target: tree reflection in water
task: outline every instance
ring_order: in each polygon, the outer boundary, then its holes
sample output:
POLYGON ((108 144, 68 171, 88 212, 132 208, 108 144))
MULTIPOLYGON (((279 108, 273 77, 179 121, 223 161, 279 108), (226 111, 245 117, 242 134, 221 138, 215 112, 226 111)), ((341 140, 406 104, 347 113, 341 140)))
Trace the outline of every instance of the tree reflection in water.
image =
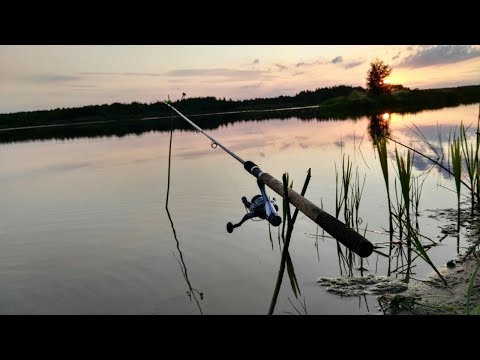
POLYGON ((386 113, 382 114, 369 116, 368 131, 369 134, 374 146, 376 146, 376 139, 385 136, 389 137, 391 132, 390 127, 390 113, 386 113))

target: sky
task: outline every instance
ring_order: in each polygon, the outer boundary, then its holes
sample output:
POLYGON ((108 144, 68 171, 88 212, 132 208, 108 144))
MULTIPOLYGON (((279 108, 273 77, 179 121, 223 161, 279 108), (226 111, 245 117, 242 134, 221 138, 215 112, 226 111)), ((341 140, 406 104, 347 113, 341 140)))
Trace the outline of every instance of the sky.
POLYGON ((189 97, 212 96, 234 100, 295 94, 303 90, 313 90, 323 87, 339 85, 365 86, 365 80, 370 62, 378 58, 391 66, 393 70, 388 82, 421 89, 480 84, 480 45, 474 45, 334 45, 311 46, 297 45, 256 45, 252 46, 240 45, 138 45, 132 46, 118 45, 68 45, 39 46, 21 45, 0 45, 0 113, 40 110, 101 104, 141 102, 148 103, 165 100, 169 96, 171 100, 180 99, 183 92, 189 97))

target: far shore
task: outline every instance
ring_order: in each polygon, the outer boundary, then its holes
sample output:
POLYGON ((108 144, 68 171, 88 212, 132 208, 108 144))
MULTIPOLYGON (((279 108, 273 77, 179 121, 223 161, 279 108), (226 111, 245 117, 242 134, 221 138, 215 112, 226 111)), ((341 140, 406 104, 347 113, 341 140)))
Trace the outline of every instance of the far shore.
MULTIPOLYGON (((295 117, 305 120, 332 120, 357 119, 366 116, 374 116, 384 113, 415 113, 426 110, 480 103, 480 85, 452 88, 421 90, 412 90, 400 87, 390 94, 371 96, 361 87, 340 86, 303 92, 291 97, 281 96, 277 98, 235 101, 210 97, 204 98, 189 98, 173 102, 174 106, 187 116, 196 118, 199 126, 208 130, 239 121, 255 121, 275 118, 284 119, 295 117)), ((124 105, 119 103, 39 111, 0 114, 0 143, 5 143, 19 141, 64 138, 105 136, 121 136, 132 133, 138 134, 148 131, 169 131, 172 125, 169 119, 178 117, 162 101, 150 104, 133 103, 124 105)), ((185 121, 175 121, 172 129, 191 130, 185 121)))

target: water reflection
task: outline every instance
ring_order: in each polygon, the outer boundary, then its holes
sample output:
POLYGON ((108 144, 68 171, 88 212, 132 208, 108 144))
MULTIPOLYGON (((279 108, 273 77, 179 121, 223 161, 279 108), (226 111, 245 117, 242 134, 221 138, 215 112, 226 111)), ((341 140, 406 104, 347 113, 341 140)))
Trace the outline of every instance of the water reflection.
POLYGON ((167 181, 167 187, 165 207, 171 226, 176 243, 176 247, 180 258, 176 258, 180 266, 183 278, 184 278, 187 284, 188 288, 187 294, 190 300, 194 300, 201 315, 203 315, 202 309, 200 305, 200 300, 203 300, 203 293, 199 291, 192 286, 188 276, 188 272, 183 256, 183 254, 180 248, 180 243, 178 239, 172 218, 170 214, 168 206, 170 190, 171 161, 171 153, 173 134, 173 117, 171 120, 170 138, 169 141, 169 147, 167 181))
MULTIPOLYGON (((57 288, 57 283, 42 284, 41 292, 35 293, 26 273, 38 274, 37 263, 66 283, 70 284, 83 296, 88 296, 87 288, 96 293, 115 294, 117 314, 149 311, 161 298, 163 311, 171 314, 186 313, 242 314, 265 313, 271 297, 280 257, 271 249, 277 242, 274 228, 263 242, 258 239, 260 224, 249 224, 235 241, 225 241, 225 222, 238 216, 238 194, 249 193, 256 186, 242 170, 233 167, 229 158, 211 149, 205 139, 190 131, 177 130, 172 155, 173 187, 167 215, 161 205, 165 199, 168 132, 147 134, 117 138, 55 142, 19 143, 1 146, 3 200, 1 209, 2 237, 0 289, 12 289, 10 299, 7 291, 0 292, 0 311, 8 312, 7 305, 14 304, 17 313, 29 311, 32 297, 44 302, 46 311, 54 311, 55 307, 46 294, 57 288), (80 284, 67 277, 72 257, 93 265, 89 278, 80 284), (106 262, 113 273, 135 274, 150 286, 119 276, 115 283, 95 284, 106 262), (89 239, 88 248, 98 253, 94 262, 83 238, 89 239), (208 311, 201 296, 204 291, 208 299, 208 311), (116 263, 120 256, 130 260, 120 265, 116 263), (189 258, 187 247, 196 253, 194 258, 189 258), (206 198, 211 211, 205 211, 206 198), (117 289, 126 292, 117 297, 117 289), (159 256, 165 257, 167 261, 158 261, 159 256), (172 249, 177 260, 172 261, 172 249), (159 252, 159 246, 168 250, 159 252), (47 269, 46 264, 56 265, 47 269)), ((360 213, 364 220, 361 231, 375 231, 368 236, 388 254, 388 219, 384 186, 378 160, 368 140, 358 144, 358 134, 368 133, 369 118, 358 121, 304 121, 299 119, 243 122, 217 128, 211 135, 238 151, 246 159, 261 159, 266 170, 278 176, 288 169, 298 186, 306 169, 311 166, 314 174, 307 197, 316 203, 323 201, 327 212, 335 210, 335 185, 334 162, 341 163, 342 152, 352 155, 353 144, 364 152, 364 162, 357 156, 355 165, 367 178, 360 213), (334 143, 341 138, 344 145, 340 150, 334 143), (291 145, 283 151, 279 150, 286 144, 291 145)), ((324 237, 310 220, 298 217, 294 242, 290 250, 303 297, 308 297, 308 312, 313 314, 358 313, 358 298, 340 300, 307 282, 320 276, 339 276, 335 240, 324 237), (301 237, 305 233, 316 235, 314 244, 306 243, 301 237)), ((424 186, 419 210, 421 231, 443 246, 430 247, 429 254, 437 265, 445 263, 456 251, 457 239, 450 236, 443 241, 438 239, 438 225, 445 225, 445 219, 427 215, 426 209, 446 208, 456 204, 454 194, 439 188, 431 175, 424 186)), ((462 108, 411 116, 391 115, 389 122, 391 137, 403 143, 428 150, 424 142, 411 143, 418 139, 406 125, 411 118, 429 140, 436 140, 437 120, 444 129, 463 119, 476 118, 478 105, 474 111, 462 108)), ((407 259, 405 245, 395 239, 392 260, 393 277, 403 278, 407 259)), ((284 283, 277 307, 297 313, 287 299, 288 294, 297 310, 304 312, 290 291, 290 285, 284 283)), ((432 271, 424 261, 413 258, 412 268, 420 278, 432 271)), ((90 310, 109 311, 96 294, 89 297, 90 310)), ((81 307, 77 297, 68 302, 68 312, 78 312, 81 307)), ((387 273, 387 258, 378 263, 378 276, 387 273)), ((394 158, 394 142, 389 142, 389 166, 394 158)), ((377 270, 375 258, 370 257, 365 266, 377 270)), ((343 263, 343 275, 349 275, 348 263, 343 263)), ((452 187, 452 182, 443 181, 443 186, 452 187)), ((67 291, 58 293, 58 299, 66 295, 67 291)), ((463 248, 465 238, 462 233, 460 241, 463 248)), ((357 277, 360 272, 354 267, 353 272, 357 277)), ((168 119, 163 125, 169 130, 168 119)))
POLYGON ((385 113, 381 114, 373 115, 368 117, 369 122, 368 123, 368 132, 371 140, 375 147, 377 139, 383 136, 391 136, 390 123, 390 114, 385 113))
MULTIPOLYGON (((170 131, 171 125, 169 119, 172 117, 158 117, 156 118, 111 120, 107 121, 66 124, 59 126, 39 126, 32 128, 0 129, 0 143, 8 143, 22 141, 45 140, 64 140, 84 137, 88 138, 101 137, 122 137, 131 134, 139 135, 150 131, 166 132, 170 131)), ((288 120, 295 117, 307 121, 351 120, 350 116, 340 117, 336 119, 330 118, 322 118, 317 115, 316 109, 309 108, 300 110, 297 108, 254 113, 222 113, 203 115, 188 115, 205 130, 210 130, 228 126, 238 122, 257 122, 272 119, 288 120)), ((173 125, 174 130, 193 132, 191 125, 175 114, 173 125)))
POLYGON ((364 302, 367 312, 369 312, 369 309, 367 297, 368 296, 364 295, 358 297, 359 301, 359 309, 361 309, 362 299, 363 297, 364 302))
POLYGON ((188 288, 187 294, 190 300, 194 300, 201 315, 204 315, 201 307, 200 302, 204 298, 204 294, 192 286, 188 276, 188 271, 183 256, 183 254, 180 248, 180 243, 177 237, 176 232, 173 221, 167 206, 166 211, 171 224, 172 229, 178 253, 179 253, 179 258, 176 258, 180 266, 182 274, 187 284, 188 288))
POLYGON ((288 300, 295 312, 287 311, 284 312, 291 315, 308 315, 308 312, 305 297, 303 297, 303 302, 302 299, 296 298, 296 300, 298 304, 296 305, 294 304, 290 298, 289 296, 288 299, 288 300))

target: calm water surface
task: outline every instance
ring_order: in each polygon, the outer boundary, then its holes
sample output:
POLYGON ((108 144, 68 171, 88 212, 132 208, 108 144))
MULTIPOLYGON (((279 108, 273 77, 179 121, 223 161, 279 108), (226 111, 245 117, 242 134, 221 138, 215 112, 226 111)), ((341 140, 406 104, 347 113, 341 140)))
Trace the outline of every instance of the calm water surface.
MULTIPOLYGON (((238 163, 219 148, 213 150, 206 138, 194 132, 175 131, 173 135, 170 200, 169 207, 178 240, 177 245, 165 208, 169 133, 150 132, 139 136, 83 138, 73 140, 17 143, 0 145, 0 188, 0 314, 200 314, 200 309, 205 314, 265 314, 268 310, 280 262, 277 232, 273 230, 273 250, 266 221, 249 221, 231 234, 226 233, 225 223, 239 221, 245 212, 240 198, 244 195, 250 198, 259 192, 255 181, 238 163), (196 290, 199 306, 188 296, 189 286, 183 273, 185 267, 190 285, 196 290)), ((388 227, 388 212, 384 181, 369 133, 369 119, 329 121, 306 121, 292 119, 251 122, 239 122, 210 131, 211 135, 245 159, 254 161, 265 171, 280 179, 284 171, 288 171, 297 191, 301 189, 308 168, 312 168, 312 177, 306 197, 333 215, 335 209, 335 163, 340 169, 343 154, 349 155, 366 181, 360 209, 363 226, 379 231, 388 227)), ((309 314, 379 314, 375 297, 339 298, 316 284, 319 276, 336 277, 340 274, 335 240, 327 239, 318 241, 318 252, 311 234, 317 231, 316 225, 300 212, 295 226, 290 251, 302 294, 309 314)), ((389 122, 392 137, 430 154, 430 150, 413 131, 413 122, 429 140, 438 144, 438 128, 442 132, 444 145, 448 142, 448 131, 463 122, 476 126, 478 104, 409 115, 391 114, 389 122)), ((422 233, 434 239, 439 237, 443 219, 429 216, 429 210, 456 207, 456 194, 443 188, 455 189, 452 180, 433 169, 425 182, 420 205, 420 228, 422 233)), ((456 256, 456 238, 447 238, 429 253, 437 266, 456 256)), ((286 275, 275 312, 280 315, 295 311, 288 298, 298 307, 286 275)), ((386 261, 374 254, 367 259, 368 272, 386 276, 386 261)), ((416 261, 416 277, 425 276, 431 269, 421 261, 416 261)), ((429 163, 415 156, 415 174, 426 169, 429 163)), ((373 242, 385 242, 388 236, 369 232, 367 238, 373 242)))

